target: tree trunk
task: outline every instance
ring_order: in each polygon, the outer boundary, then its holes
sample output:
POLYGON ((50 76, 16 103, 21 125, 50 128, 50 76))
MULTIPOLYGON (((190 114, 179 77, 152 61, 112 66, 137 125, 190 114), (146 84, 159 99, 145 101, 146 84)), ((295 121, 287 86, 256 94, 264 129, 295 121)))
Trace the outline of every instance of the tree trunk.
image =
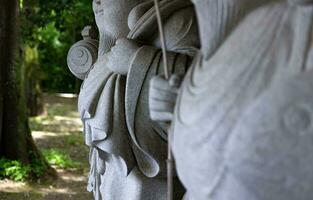
MULTIPOLYGON (((2 65, 5 64, 1 61, 3 61, 3 50, 1 50, 3 45, 3 37, 2 39, 3 31, 3 23, 1 19, 0 21, 0 146, 2 143, 2 131, 3 107, 3 81, 2 79, 3 75, 2 65)), ((0 18, 2 18, 2 11, 0 7, 0 18)), ((1 153, 1 149, 0 151, 1 153)))
POLYGON ((21 59, 19 48, 19 26, 18 22, 19 10, 19 4, 18 0, 0 0, 0 78, 0 153, 0 157, 4 157, 8 159, 18 160, 25 164, 29 164, 33 161, 43 161, 47 166, 50 169, 40 153, 36 147, 32 138, 28 124, 28 118, 26 108, 25 92, 22 92, 23 85, 21 77, 21 64, 19 64, 21 59))
POLYGON ((0 49, 2 58, 0 59, 2 72, 1 81, 3 106, 2 115, 2 131, 1 138, 0 155, 12 159, 20 160, 27 163, 27 153, 26 136, 30 133, 20 117, 25 118, 24 116, 20 116, 19 109, 18 100, 22 100, 18 98, 19 92, 18 92, 16 76, 15 59, 17 51, 17 31, 18 4, 18 0, 0 0, 2 1, 0 9, 1 17, 0 16, 1 24, 1 45, 0 49))

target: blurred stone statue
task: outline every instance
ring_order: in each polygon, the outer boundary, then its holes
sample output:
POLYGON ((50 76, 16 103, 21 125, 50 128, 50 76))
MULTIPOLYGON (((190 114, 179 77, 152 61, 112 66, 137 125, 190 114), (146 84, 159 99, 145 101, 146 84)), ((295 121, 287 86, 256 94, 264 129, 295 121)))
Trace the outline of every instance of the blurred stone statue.
POLYGON ((207 200, 227 200, 231 199, 268 200, 282 199, 287 200, 299 200, 312 199, 313 171, 311 167, 313 161, 312 144, 312 113, 311 90, 313 73, 309 72, 313 65, 313 0, 303 0, 264 1, 249 8, 235 0, 214 1, 194 0, 199 23, 202 48, 179 88, 179 81, 175 84, 163 80, 159 77, 154 78, 151 83, 150 95, 161 97, 156 101, 150 101, 151 116, 157 120, 172 120, 171 130, 173 134, 173 150, 178 174, 187 190, 186 199, 207 200), (164 94, 157 89, 161 86, 168 91, 164 94), (167 107, 162 112, 158 112, 159 107, 167 107), (175 113, 171 111, 176 100, 175 113))
MULTIPOLYGON (((199 27, 201 42, 201 52, 198 53, 198 57, 201 57, 201 59, 208 60, 210 57, 227 38, 232 31, 238 24, 243 17, 252 10, 262 5, 275 0, 256 0, 252 1, 248 0, 214 0, 210 1, 198 0, 193 0, 193 2, 197 12, 197 20, 200 25, 199 27)), ((151 83, 149 99, 150 111, 150 117, 154 120, 159 122, 159 123, 172 121, 173 116, 173 112, 176 101, 178 90, 183 77, 186 74, 173 74, 169 81, 165 80, 163 76, 156 76, 152 78, 151 83), (158 96, 160 98, 154 98, 158 96)), ((193 72, 193 69, 189 70, 193 72)), ((200 58, 194 59, 199 60, 200 58)))
MULTIPOLYGON (((153 76, 164 73, 156 15, 153 1, 143 0, 93 0, 93 8, 99 32, 99 44, 90 35, 72 47, 68 56, 69 67, 76 76, 84 80, 80 90, 78 107, 84 126, 85 141, 90 148, 90 162, 91 168, 89 176, 88 190, 93 192, 95 199, 116 200, 166 200, 166 173, 167 129, 160 124, 153 121, 149 118, 148 98, 149 82, 153 76), (93 51, 99 46, 98 51, 93 51)), ((199 45, 196 19, 193 4, 188 0, 161 0, 160 7, 168 49, 168 57, 170 70, 176 73, 185 73, 188 68, 199 45)), ((175 187, 174 199, 181 199, 185 191, 176 177, 174 181, 175 187)), ((88 28, 85 32, 91 31, 88 28)))

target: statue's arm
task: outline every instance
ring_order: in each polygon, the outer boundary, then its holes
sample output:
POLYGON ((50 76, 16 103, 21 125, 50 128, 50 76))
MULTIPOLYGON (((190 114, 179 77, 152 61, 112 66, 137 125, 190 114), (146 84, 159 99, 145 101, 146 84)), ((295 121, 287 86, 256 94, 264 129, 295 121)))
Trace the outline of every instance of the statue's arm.
POLYGON ((140 47, 140 45, 134 40, 129 39, 125 38, 122 38, 117 40, 115 45, 106 55, 106 64, 108 68, 109 68, 116 73, 123 75, 127 75, 129 69, 133 59, 135 59, 135 56, 137 51, 140 47))

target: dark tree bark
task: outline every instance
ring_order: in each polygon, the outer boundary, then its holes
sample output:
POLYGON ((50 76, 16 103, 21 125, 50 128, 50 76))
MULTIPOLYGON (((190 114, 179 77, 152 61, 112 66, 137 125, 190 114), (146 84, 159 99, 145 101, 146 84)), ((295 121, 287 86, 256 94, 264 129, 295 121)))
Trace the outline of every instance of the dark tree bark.
POLYGON ((15 59, 17 55, 17 48, 18 40, 17 36, 18 28, 17 24, 18 12, 18 0, 2 0, 0 9, 1 17, 0 16, 1 26, 0 52, 1 60, 0 58, 2 74, 1 72, 2 101, 3 108, 2 113, 2 129, 0 151, 0 155, 12 159, 20 160, 24 162, 28 162, 27 155, 27 135, 29 135, 29 131, 27 128, 25 120, 25 116, 20 116, 19 109, 19 102, 20 98, 17 86, 15 63, 15 59))
POLYGON ((47 166, 47 169, 51 169, 45 161, 35 145, 28 125, 28 118, 26 108, 25 92, 22 92, 23 84, 21 81, 21 64, 19 64, 22 56, 19 50, 19 25, 18 21, 19 13, 19 4, 18 0, 0 0, 0 84, 0 157, 4 157, 8 159, 18 160, 25 164, 31 163, 32 161, 39 160, 47 166))

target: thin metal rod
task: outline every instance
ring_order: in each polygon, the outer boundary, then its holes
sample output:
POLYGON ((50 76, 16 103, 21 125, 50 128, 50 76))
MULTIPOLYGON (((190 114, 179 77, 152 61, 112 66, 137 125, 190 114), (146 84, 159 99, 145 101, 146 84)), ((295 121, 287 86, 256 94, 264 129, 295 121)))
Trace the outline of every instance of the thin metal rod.
MULTIPOLYGON (((156 11, 157 19, 160 35, 160 39, 162 47, 162 52, 164 67, 164 75, 166 80, 169 80, 169 74, 167 58, 167 54, 166 49, 167 51, 165 37, 164 38, 164 33, 161 16, 159 7, 159 3, 158 0, 154 0, 155 7, 156 11)), ((173 200, 173 162, 171 149, 172 143, 172 138, 169 130, 168 132, 168 146, 167 165, 167 199, 169 200, 173 200)))
POLYGON ((159 7, 159 3, 158 0, 154 0, 156 12, 158 25, 160 34, 160 38, 162 49, 163 58, 164 66, 164 74, 166 79, 168 80, 169 78, 168 64, 167 59, 167 55, 166 48, 167 50, 166 44, 166 40, 164 34, 163 26, 161 16, 159 7))

